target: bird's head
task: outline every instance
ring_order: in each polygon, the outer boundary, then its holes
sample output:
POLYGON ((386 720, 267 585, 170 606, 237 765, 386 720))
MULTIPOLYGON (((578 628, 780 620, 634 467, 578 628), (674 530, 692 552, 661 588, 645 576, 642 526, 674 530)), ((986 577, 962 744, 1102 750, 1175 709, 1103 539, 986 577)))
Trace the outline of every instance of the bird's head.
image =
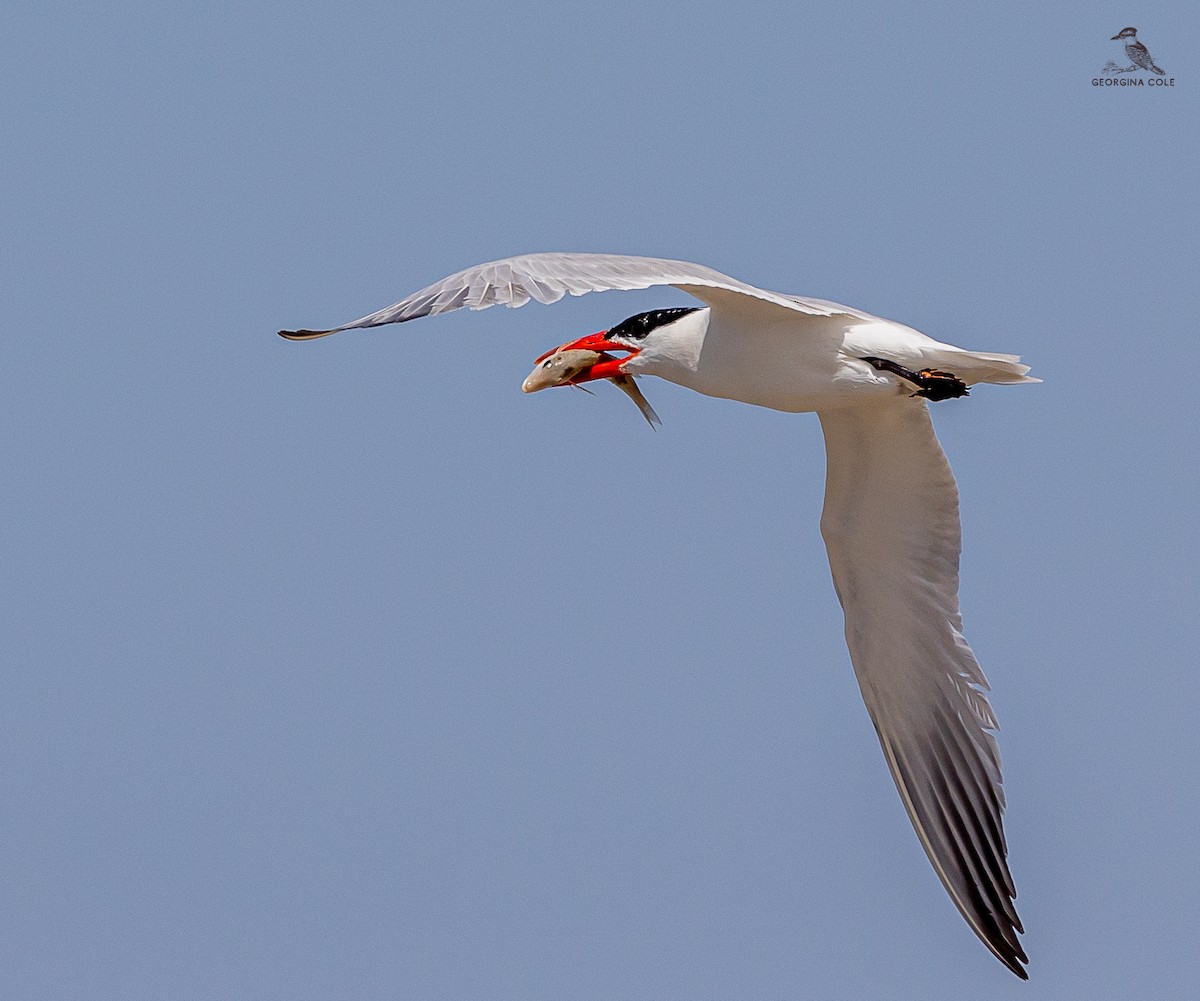
POLYGON ((596 363, 574 375, 569 381, 573 384, 637 373, 662 375, 669 378, 670 365, 695 352, 688 347, 701 343, 707 323, 707 311, 697 307, 685 307, 654 310, 637 314, 610 328, 564 344, 537 358, 539 364, 559 353, 567 351, 592 351, 603 355, 596 363), (621 352, 623 357, 613 357, 610 352, 621 352))
POLYGON ((1136 29, 1133 27, 1126 27, 1119 32, 1117 36, 1113 36, 1111 40, 1119 40, 1136 38, 1136 29))

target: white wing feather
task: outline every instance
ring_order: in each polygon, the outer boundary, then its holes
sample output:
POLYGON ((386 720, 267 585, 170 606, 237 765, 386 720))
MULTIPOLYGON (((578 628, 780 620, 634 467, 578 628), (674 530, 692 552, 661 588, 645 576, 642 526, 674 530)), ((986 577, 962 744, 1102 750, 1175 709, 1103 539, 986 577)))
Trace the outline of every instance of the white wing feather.
POLYGON ((674 260, 603 254, 563 253, 535 253, 477 265, 435 283, 383 309, 346 324, 323 330, 280 331, 288 339, 310 339, 342 331, 402 322, 464 308, 478 310, 501 304, 513 308, 525 305, 531 298, 548 305, 568 294, 578 296, 597 291, 643 289, 664 284, 680 288, 709 305, 730 299, 728 293, 749 297, 790 311, 817 316, 845 315, 870 320, 873 316, 835 303, 761 290, 702 265, 674 260))
POLYGON ((949 894, 977 935, 1006 966, 1024 979, 1027 959, 1016 935, 1023 930, 1013 904, 1016 894, 1006 861, 1007 850, 1001 820, 1004 805, 999 755, 992 731, 998 727, 986 697, 987 682, 963 634, 958 598, 958 570, 961 541, 957 485, 935 435, 925 401, 907 400, 900 404, 857 407, 820 413, 829 462, 822 526, 835 586, 845 614, 846 639, 860 687, 894 779, 921 842, 949 894))

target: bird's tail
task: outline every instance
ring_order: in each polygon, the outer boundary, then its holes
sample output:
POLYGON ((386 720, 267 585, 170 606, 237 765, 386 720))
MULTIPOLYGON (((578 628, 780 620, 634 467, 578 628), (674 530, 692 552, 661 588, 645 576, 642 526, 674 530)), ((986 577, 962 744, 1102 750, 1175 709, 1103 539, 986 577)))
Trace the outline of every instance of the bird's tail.
POLYGON ((1155 73, 1160 76, 1165 75, 1165 71, 1156 65, 1152 63, 1150 69, 1155 73))
POLYGON ((1038 383, 1043 380, 1027 375, 1031 367, 1021 363, 1019 356, 1014 355, 979 352, 955 349, 953 356, 940 357, 939 362, 960 379, 969 384, 981 383, 1010 384, 1038 383))

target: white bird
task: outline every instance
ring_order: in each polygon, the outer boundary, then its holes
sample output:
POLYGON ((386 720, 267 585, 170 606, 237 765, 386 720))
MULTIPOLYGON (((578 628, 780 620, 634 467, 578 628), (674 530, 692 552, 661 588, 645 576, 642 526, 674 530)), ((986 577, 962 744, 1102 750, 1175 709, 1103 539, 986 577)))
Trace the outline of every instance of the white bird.
POLYGON ((598 254, 543 253, 515 257, 466 269, 367 317, 327 330, 280 331, 287 339, 310 339, 343 330, 395 323, 456 310, 555 302, 566 294, 671 285, 697 297, 705 308, 654 310, 555 349, 609 353, 575 382, 625 375, 654 375, 705 394, 790 412, 817 412, 827 447, 827 478, 821 527, 838 596, 844 609, 846 639, 861 691, 900 796, 933 867, 968 924, 998 959, 1021 979, 1028 976, 1001 818, 1005 803, 987 681, 964 637, 957 592, 961 535, 956 482, 931 425, 927 401, 966 395, 973 383, 1036 383, 1016 356, 969 351, 934 340, 914 329, 837 303, 761 290, 700 265, 670 260, 598 254))

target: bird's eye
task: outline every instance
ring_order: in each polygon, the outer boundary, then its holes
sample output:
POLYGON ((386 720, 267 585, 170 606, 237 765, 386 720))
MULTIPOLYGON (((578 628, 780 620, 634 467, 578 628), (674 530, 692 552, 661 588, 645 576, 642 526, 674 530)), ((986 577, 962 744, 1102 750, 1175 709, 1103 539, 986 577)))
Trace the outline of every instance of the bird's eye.
POLYGON ((553 363, 553 359, 547 359, 542 365, 543 369, 551 367, 552 363, 553 363))

